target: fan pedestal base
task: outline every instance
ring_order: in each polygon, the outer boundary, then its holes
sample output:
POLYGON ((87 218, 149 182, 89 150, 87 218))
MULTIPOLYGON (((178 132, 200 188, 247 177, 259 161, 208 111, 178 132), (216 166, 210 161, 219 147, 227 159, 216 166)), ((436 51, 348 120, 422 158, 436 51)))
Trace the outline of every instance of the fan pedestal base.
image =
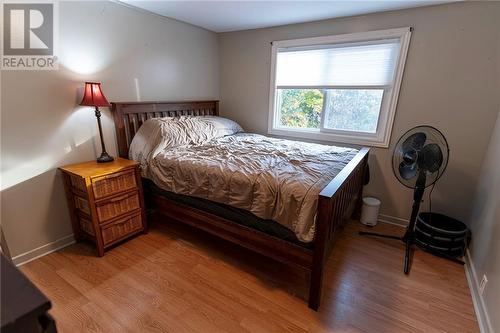
POLYGON ((370 232, 359 231, 359 235, 372 236, 391 239, 402 241, 405 245, 404 269, 404 274, 409 274, 412 254, 412 248, 414 236, 408 229, 404 236, 400 237, 401 236, 396 236, 370 232))
MULTIPOLYGON (((405 244, 404 270, 404 274, 409 274, 410 269, 411 265, 412 253, 413 248, 412 247, 415 243, 414 241, 415 233, 407 229, 406 233, 402 236, 396 236, 377 233, 371 232, 359 231, 359 235, 379 237, 384 238, 398 240, 405 244)), ((444 253, 437 251, 433 251, 429 253, 431 253, 459 264, 464 264, 464 262, 454 257, 452 257, 444 253)))
MULTIPOLYGON (((362 235, 379 237, 398 240, 402 241, 405 245, 404 270, 404 274, 409 274, 412 256, 412 247, 415 243, 415 226, 416 220, 425 189, 426 179, 426 171, 421 171, 418 176, 415 189, 414 191, 412 211, 409 224, 404 235, 401 237, 370 232, 366 232, 360 231, 359 234, 362 235)), ((434 251, 432 253, 455 262, 463 264, 463 262, 444 253, 434 251)))

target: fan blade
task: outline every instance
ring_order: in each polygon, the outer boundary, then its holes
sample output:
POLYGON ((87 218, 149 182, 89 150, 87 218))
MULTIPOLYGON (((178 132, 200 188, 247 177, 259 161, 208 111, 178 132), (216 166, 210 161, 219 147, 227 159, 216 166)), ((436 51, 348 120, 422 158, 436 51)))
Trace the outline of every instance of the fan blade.
POLYGON ((416 163, 410 164, 406 164, 405 162, 401 162, 399 166, 399 172, 403 179, 408 180, 416 176, 417 172, 417 165, 416 163))
POLYGON ((412 151, 420 151, 422 148, 425 142, 427 137, 425 133, 421 132, 417 132, 408 137, 402 144, 403 155, 404 154, 405 154, 412 151))
POLYGON ((432 173, 438 171, 442 164, 443 160, 443 155, 441 149, 438 144, 433 143, 425 146, 423 148, 419 155, 418 163, 420 168, 428 171, 432 173))

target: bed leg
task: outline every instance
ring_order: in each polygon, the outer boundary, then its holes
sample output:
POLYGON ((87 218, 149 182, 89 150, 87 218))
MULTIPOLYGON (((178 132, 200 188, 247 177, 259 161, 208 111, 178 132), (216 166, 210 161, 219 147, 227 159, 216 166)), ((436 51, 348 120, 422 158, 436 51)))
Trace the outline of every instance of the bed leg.
POLYGON ((312 268, 311 274, 309 294, 308 307, 315 311, 317 311, 319 307, 320 303, 322 290, 323 274, 323 264, 317 265, 312 268))
POLYGON ((310 283, 308 307, 316 311, 318 310, 320 304, 323 278, 323 269, 325 261, 325 257, 326 253, 330 247, 330 237, 329 230, 331 230, 330 225, 333 226, 334 222, 332 218, 332 203, 331 198, 328 198, 320 196, 318 202, 318 211, 316 223, 316 230, 314 242, 314 248, 310 279, 310 283))

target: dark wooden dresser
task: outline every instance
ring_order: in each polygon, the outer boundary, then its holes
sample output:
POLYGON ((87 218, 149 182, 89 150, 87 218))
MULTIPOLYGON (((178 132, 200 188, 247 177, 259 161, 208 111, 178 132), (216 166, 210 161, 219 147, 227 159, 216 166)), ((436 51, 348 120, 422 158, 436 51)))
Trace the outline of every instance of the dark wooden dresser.
POLYGON ((60 168, 63 174, 67 199, 72 221, 73 230, 77 241, 83 238, 89 239, 95 243, 99 256, 103 256, 106 249, 136 234, 146 231, 146 222, 140 172, 137 162, 117 157, 114 161, 106 163, 99 163, 93 161, 70 165, 60 168))
POLYGON ((51 307, 51 302, 37 288, 34 284, 30 281, 9 261, 1 254, 1 327, 0 329, 2 333, 24 333, 57 332, 55 322, 47 312, 51 307))

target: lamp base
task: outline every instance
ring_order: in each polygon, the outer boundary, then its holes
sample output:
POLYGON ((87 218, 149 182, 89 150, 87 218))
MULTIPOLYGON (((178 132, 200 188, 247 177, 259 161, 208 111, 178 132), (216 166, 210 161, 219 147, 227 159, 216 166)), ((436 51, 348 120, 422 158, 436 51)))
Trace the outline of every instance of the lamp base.
POLYGON ((114 158, 110 156, 107 152, 103 152, 99 158, 97 158, 97 162, 100 163, 104 163, 111 162, 115 159, 114 158))

